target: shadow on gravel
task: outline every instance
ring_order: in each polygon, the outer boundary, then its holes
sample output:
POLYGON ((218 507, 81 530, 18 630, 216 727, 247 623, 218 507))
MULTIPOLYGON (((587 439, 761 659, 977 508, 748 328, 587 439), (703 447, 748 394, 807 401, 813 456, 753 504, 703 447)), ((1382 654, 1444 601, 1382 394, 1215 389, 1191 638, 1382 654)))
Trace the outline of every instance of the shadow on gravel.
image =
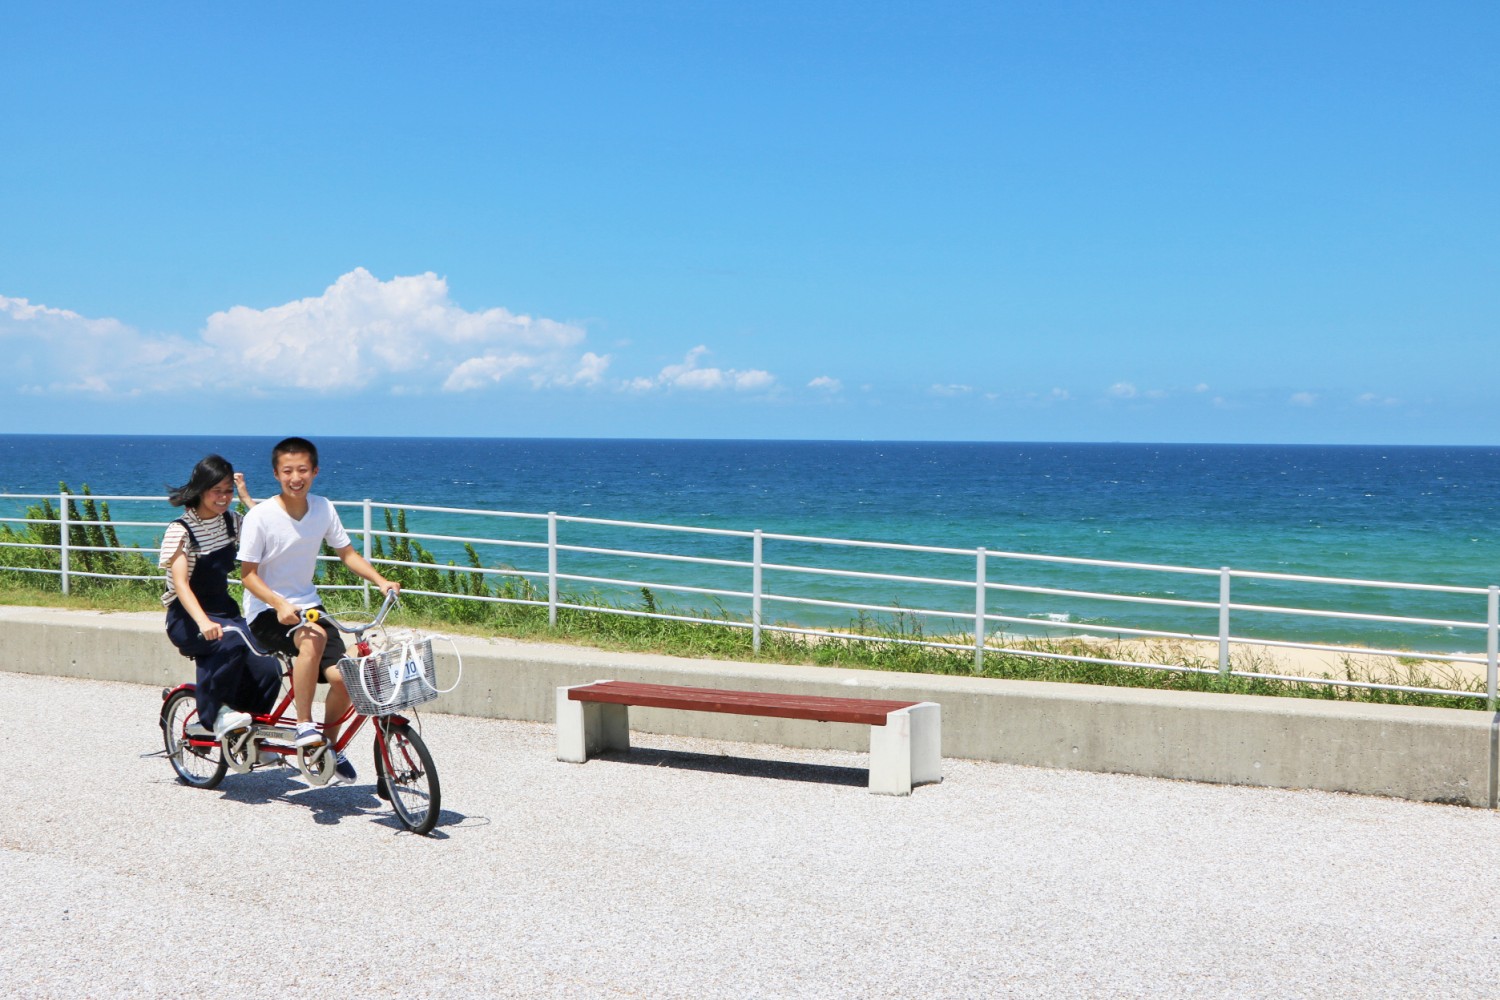
POLYGON ((627 751, 607 751, 596 756, 596 760, 615 763, 662 767, 763 778, 862 787, 868 786, 869 771, 863 768, 781 761, 634 747, 627 751))
MULTIPOLYGON (((389 804, 377 796, 374 784, 343 784, 330 787, 310 787, 289 768, 257 770, 250 775, 229 775, 217 790, 222 797, 231 801, 252 805, 281 802, 306 808, 312 813, 314 822, 320 825, 336 825, 349 817, 366 819, 399 833, 407 832, 396 817, 389 804)), ((444 808, 439 814, 437 827, 427 836, 431 839, 448 839, 443 827, 470 829, 489 824, 489 819, 472 817, 444 808)))

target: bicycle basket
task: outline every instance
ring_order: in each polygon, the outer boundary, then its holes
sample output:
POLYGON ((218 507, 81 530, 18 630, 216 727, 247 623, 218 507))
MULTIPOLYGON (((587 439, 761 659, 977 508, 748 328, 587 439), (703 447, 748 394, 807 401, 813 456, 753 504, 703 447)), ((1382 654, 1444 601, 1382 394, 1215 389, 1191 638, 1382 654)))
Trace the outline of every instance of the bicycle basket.
POLYGON ((433 700, 439 693, 435 683, 434 660, 431 639, 425 637, 392 644, 387 648, 362 658, 346 657, 340 660, 339 667, 354 709, 362 715, 373 716, 388 715, 433 700))

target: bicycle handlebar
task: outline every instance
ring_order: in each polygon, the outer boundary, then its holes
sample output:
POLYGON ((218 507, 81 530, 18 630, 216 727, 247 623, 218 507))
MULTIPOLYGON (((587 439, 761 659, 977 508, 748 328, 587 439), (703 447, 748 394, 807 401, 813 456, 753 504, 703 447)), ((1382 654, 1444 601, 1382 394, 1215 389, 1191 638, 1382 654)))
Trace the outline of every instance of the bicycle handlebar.
POLYGON ((303 611, 302 620, 293 629, 324 620, 343 632, 358 636, 382 624, 386 616, 398 600, 398 591, 394 588, 386 592, 384 601, 372 620, 362 625, 348 626, 341 622, 333 614, 313 608, 303 611))
MULTIPOLYGON (((382 624, 386 616, 398 600, 398 591, 394 588, 386 592, 384 601, 373 619, 367 623, 355 626, 345 625, 330 613, 314 608, 301 610, 300 620, 287 631, 288 635, 300 628, 304 628, 325 619, 340 631, 360 637, 365 632, 382 624)), ((259 649, 250 635, 234 624, 219 622, 221 628, 224 633, 235 633, 244 641, 251 650, 259 655, 268 655, 259 649)), ((204 638, 200 632, 198 638, 204 638)))

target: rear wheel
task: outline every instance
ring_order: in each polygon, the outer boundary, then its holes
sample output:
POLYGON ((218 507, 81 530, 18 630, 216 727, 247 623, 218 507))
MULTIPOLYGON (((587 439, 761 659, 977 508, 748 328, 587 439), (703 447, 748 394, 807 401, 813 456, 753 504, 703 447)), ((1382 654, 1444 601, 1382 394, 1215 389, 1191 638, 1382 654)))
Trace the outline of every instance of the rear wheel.
POLYGON ((181 781, 195 787, 212 789, 222 781, 227 769, 217 741, 207 746, 193 746, 186 732, 187 727, 199 723, 195 693, 190 690, 181 690, 171 695, 163 705, 160 721, 167 756, 181 781))
POLYGON ((435 827, 440 811, 441 797, 439 780, 430 754, 420 735, 404 723, 395 723, 381 728, 382 737, 376 740, 377 791, 383 790, 403 826, 418 834, 426 834, 435 827))

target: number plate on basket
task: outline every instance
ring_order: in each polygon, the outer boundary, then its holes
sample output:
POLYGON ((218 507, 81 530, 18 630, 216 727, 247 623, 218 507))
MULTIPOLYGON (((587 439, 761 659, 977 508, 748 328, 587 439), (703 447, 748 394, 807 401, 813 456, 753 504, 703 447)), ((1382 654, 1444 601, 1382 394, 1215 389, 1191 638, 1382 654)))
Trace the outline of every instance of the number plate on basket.
POLYGON ((421 666, 415 658, 409 658, 404 662, 404 667, 394 662, 390 668, 390 681, 392 685, 418 680, 422 675, 421 666))

